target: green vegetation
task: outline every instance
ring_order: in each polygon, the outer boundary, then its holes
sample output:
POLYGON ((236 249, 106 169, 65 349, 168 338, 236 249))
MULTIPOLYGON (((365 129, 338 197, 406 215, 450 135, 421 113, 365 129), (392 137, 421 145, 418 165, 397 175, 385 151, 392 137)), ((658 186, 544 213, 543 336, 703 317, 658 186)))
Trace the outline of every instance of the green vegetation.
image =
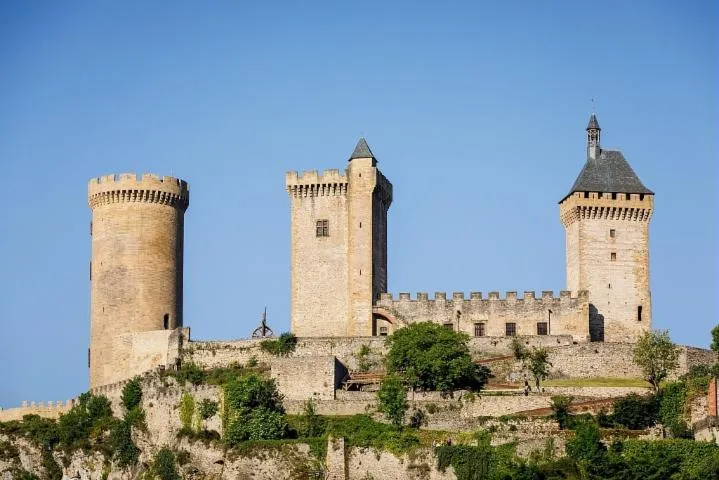
POLYGON ((139 377, 135 377, 124 385, 121 398, 124 408, 128 411, 140 406, 142 395, 142 389, 141 382, 139 377))
POLYGON ((637 378, 622 378, 600 377, 596 377, 592 378, 569 378, 549 379, 544 382, 544 386, 563 387, 648 387, 650 386, 645 380, 637 378))
POLYGON ((224 423, 226 427, 225 437, 228 444, 235 445, 247 440, 265 440, 280 439, 286 437, 288 428, 282 405, 282 397, 277 390, 274 380, 263 379, 259 374, 252 373, 231 382, 224 386, 225 406, 224 423))
POLYGON ((184 392, 181 398, 180 403, 179 415, 183 430, 184 429, 193 430, 193 419, 195 415, 195 402, 194 398, 190 393, 184 392))
POLYGON ((552 403, 551 408, 553 412, 552 418, 557 421, 560 429, 564 429, 568 427, 570 414, 569 410, 572 402, 572 397, 559 395, 561 396, 552 396, 551 399, 552 403))
POLYGON ((549 353, 546 348, 534 348, 528 355, 526 363, 528 369, 532 374, 535 380, 535 384, 538 391, 540 387, 540 382, 544 380, 549 374, 549 368, 553 365, 548 361, 549 353))
POLYGON ((659 412, 660 398, 654 395, 646 396, 641 396, 632 394, 614 403, 614 412, 610 415, 606 415, 601 412, 598 416, 598 421, 601 427, 622 427, 634 430, 641 430, 655 425, 659 417, 659 412))
POLYGON ((405 386, 401 378, 397 376, 393 375, 384 379, 377 394, 378 400, 378 410, 383 413, 392 424, 398 427, 402 426, 404 419, 405 413, 408 407, 407 400, 407 394, 405 386))
POLYGON ((633 357, 634 362, 642 369, 645 378, 652 386, 655 392, 658 392, 660 383, 666 379, 672 371, 678 367, 678 362, 679 350, 669 337, 668 331, 664 330, 655 330, 646 332, 640 336, 634 348, 633 357))
POLYGON ((371 357, 377 354, 366 344, 363 344, 355 354, 357 361, 357 367, 359 372, 367 372, 371 371, 375 369, 379 366, 377 361, 371 357))
POLYGON ((154 459, 151 470, 154 477, 163 480, 181 480, 181 477, 176 468, 176 458, 174 453, 171 449, 164 447, 157 452, 154 459))
POLYGON ((216 415, 219 407, 218 402, 207 399, 203 399, 199 405, 199 413, 200 417, 204 422, 216 415))
POLYGON ((387 357, 388 370, 402 377, 405 383, 416 389, 447 391, 463 388, 480 391, 486 383, 490 373, 487 367, 473 364, 467 344, 469 338, 466 334, 452 331, 440 325, 429 322, 412 324, 397 331, 386 339, 389 350, 387 357))
POLYGON ((527 358, 528 354, 528 350, 518 337, 514 337, 510 345, 514 356, 515 360, 519 361, 523 361, 527 358))
POLYGON ((719 352, 719 325, 716 325, 711 331, 712 340, 711 343, 710 348, 715 351, 719 352))
POLYGON ((295 334, 284 332, 276 339, 262 341, 260 345, 263 350, 277 356, 286 356, 295 351, 297 340, 295 334))
POLYGON ((307 437, 305 438, 319 437, 323 435, 326 427, 326 420, 322 417, 316 414, 316 413, 313 401, 310 399, 305 402, 305 405, 303 415, 299 417, 299 421, 296 427, 296 430, 299 437, 307 437))

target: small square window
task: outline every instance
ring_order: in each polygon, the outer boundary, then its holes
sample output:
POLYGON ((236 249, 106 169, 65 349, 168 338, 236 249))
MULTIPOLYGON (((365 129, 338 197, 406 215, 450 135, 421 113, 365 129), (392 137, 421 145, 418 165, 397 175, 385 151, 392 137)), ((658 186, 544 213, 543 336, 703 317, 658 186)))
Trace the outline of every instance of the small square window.
POLYGON ((546 322, 537 322, 537 335, 548 335, 548 323, 546 322))
POLYGON ((329 235, 329 224, 328 220, 318 220, 316 223, 316 236, 319 237, 328 237, 329 235))
POLYGON ((616 200, 617 198, 617 193, 612 193, 611 196, 612 200, 616 200))
POLYGON ((474 336, 476 337, 480 337, 485 336, 485 324, 483 323, 475 323, 474 326, 474 336))
POLYGON ((617 257, 617 256, 616 252, 611 252, 610 257, 611 261, 616 261, 617 257))
POLYGON ((609 233, 611 238, 615 238, 616 236, 616 230, 611 228, 609 233))
POLYGON ((386 327, 380 327, 380 333, 379 331, 380 336, 387 336, 388 334, 388 328, 386 327))
POLYGON ((453 323, 446 323, 445 322, 444 327, 450 330, 453 330, 454 328, 453 323))
POLYGON ((511 337, 516 336, 516 323, 513 322, 509 322, 505 324, 505 335, 509 337, 510 335, 511 337))

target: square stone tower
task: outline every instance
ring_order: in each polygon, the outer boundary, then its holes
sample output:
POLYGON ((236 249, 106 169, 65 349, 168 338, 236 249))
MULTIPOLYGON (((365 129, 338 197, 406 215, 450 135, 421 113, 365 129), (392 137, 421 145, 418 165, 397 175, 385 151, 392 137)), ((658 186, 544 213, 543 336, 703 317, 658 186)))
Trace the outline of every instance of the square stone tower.
POLYGON ((587 161, 570 191, 559 203, 561 219, 566 231, 566 254, 567 288, 572 291, 589 290, 589 310, 590 336, 593 341, 632 342, 643 332, 651 328, 651 295, 649 279, 649 224, 653 210, 653 192, 644 186, 620 151, 602 149, 600 145, 600 129, 596 116, 592 114, 587 129, 587 161))
POLYGON ((291 201, 291 332, 302 337, 343 336, 371 336, 374 330, 372 305, 381 292, 387 291, 387 212, 392 200, 392 185, 376 167, 377 162, 364 138, 360 139, 349 160, 349 166, 342 175, 338 170, 329 170, 319 174, 315 171, 286 173, 286 187, 291 201))

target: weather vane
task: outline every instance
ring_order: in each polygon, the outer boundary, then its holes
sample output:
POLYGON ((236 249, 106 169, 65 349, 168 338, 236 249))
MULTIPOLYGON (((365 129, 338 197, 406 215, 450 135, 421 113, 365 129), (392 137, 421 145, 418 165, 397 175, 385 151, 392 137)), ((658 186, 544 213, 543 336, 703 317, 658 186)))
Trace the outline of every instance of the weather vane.
POLYGON ((272 329, 267 325, 267 311, 266 306, 261 318, 261 322, 259 326, 254 330, 252 334, 252 338, 262 338, 274 336, 272 329))

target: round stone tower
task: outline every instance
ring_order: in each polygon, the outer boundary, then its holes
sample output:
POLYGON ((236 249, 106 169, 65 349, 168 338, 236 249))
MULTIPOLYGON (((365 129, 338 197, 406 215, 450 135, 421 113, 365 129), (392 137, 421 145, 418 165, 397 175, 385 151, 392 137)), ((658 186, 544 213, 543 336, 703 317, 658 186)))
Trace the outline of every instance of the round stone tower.
POLYGON ((132 365, 132 360, 122 345, 133 345, 132 334, 161 330, 171 330, 182 326, 184 213, 189 204, 189 188, 185 181, 175 178, 145 174, 140 178, 134 174, 122 174, 94 178, 88 184, 88 199, 92 214, 90 229, 92 240, 92 257, 90 267, 91 299, 91 333, 89 354, 90 388, 110 383, 125 378, 133 372, 123 371, 132 365))

